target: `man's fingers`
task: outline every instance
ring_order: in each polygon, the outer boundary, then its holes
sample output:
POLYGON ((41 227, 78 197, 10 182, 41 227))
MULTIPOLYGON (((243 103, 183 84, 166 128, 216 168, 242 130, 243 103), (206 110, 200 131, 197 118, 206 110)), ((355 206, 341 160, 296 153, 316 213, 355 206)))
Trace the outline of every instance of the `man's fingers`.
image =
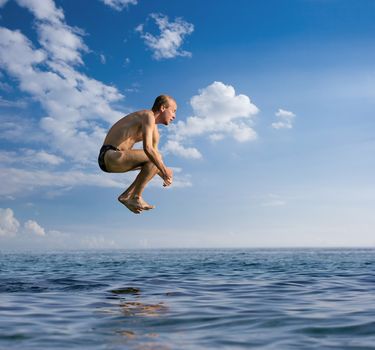
POLYGON ((165 187, 170 186, 172 183, 172 179, 170 178, 166 179, 165 178, 163 185, 165 187))
POLYGON ((164 181, 163 186, 167 186, 171 185, 173 180, 172 177, 166 177, 168 178, 164 178, 164 181))

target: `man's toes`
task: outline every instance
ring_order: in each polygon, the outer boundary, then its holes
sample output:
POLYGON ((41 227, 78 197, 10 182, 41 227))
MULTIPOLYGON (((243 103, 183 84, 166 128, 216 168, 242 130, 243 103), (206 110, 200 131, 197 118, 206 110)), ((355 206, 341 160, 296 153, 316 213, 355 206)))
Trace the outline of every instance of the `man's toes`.
POLYGON ((154 206, 144 206, 143 209, 146 210, 150 210, 154 208, 154 206))

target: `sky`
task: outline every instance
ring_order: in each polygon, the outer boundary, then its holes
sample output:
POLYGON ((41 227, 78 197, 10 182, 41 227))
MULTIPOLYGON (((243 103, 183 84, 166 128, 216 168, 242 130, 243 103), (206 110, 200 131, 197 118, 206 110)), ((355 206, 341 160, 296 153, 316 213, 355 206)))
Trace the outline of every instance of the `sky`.
POLYGON ((197 0, 0 0, 0 250, 121 249, 156 248, 319 247, 375 247, 375 242, 375 117, 375 2, 371 0, 218 0, 214 2, 197 0), (160 148, 165 164, 174 170, 174 184, 164 189, 160 179, 154 179, 145 190, 144 199, 157 206, 154 210, 135 215, 117 201, 117 197, 133 180, 137 173, 111 174, 101 172, 97 164, 98 152, 110 125, 132 111, 151 108, 155 97, 161 94, 172 95, 178 103, 177 118, 171 126, 158 126, 161 134, 160 148))

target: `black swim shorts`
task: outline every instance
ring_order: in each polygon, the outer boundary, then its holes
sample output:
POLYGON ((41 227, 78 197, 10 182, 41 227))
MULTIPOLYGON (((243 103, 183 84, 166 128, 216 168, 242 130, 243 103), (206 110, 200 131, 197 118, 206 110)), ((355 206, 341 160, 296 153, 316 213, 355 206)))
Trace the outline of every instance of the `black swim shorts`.
POLYGON ((105 164, 104 159, 105 153, 109 150, 114 150, 119 151, 119 149, 111 145, 103 145, 100 150, 98 158, 98 162, 99 166, 100 167, 102 171, 107 172, 109 172, 108 171, 105 164))

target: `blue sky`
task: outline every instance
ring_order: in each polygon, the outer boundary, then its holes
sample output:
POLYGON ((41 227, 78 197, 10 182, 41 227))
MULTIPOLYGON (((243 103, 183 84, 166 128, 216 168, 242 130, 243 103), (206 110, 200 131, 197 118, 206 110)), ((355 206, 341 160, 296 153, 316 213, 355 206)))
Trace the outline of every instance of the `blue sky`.
POLYGON ((204 247, 375 246, 374 130, 375 72, 375 1, 324 0, 248 1, 243 0, 206 2, 199 1, 93 0, 66 1, 0 0, 0 247, 4 249, 56 249, 204 247), (159 180, 153 181, 143 194, 157 208, 135 216, 115 200, 136 174, 105 174, 97 167, 96 158, 106 132, 113 122, 131 111, 150 107, 155 97, 162 93, 173 95, 179 104, 175 125, 161 128, 161 150, 166 164, 175 169, 175 182, 171 189, 163 189, 159 180))

